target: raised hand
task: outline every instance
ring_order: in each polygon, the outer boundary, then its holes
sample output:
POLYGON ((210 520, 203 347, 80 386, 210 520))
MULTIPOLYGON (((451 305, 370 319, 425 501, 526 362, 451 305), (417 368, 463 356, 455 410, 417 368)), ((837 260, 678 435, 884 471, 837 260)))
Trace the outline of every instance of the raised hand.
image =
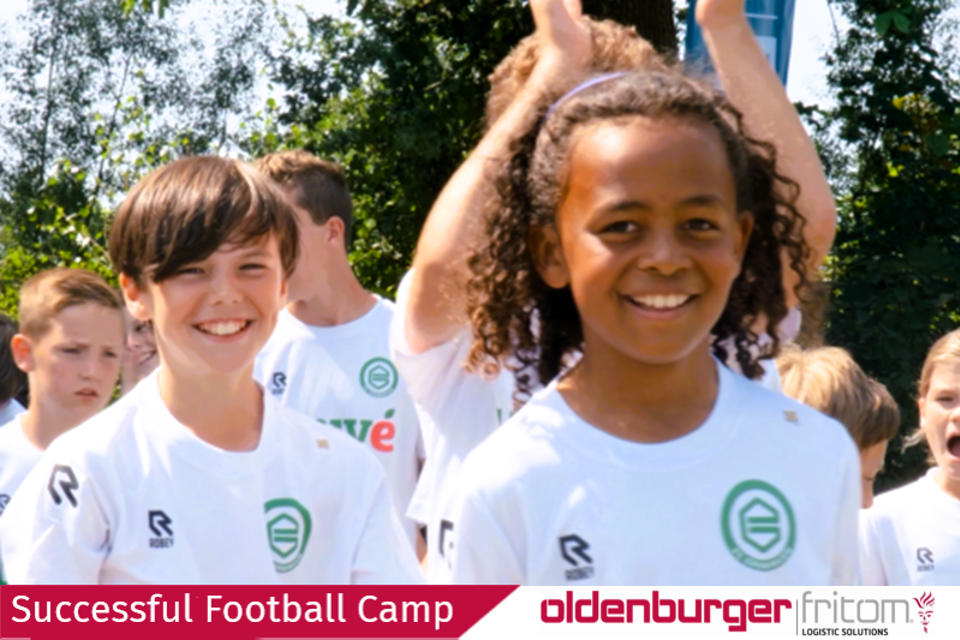
POLYGON ((746 0, 698 0, 695 15, 697 22, 702 26, 709 26, 716 27, 745 20, 745 12, 746 0))
POLYGON ((591 54, 591 39, 588 31, 581 21, 582 11, 580 0, 530 0, 530 5, 536 27, 540 45, 539 60, 531 78, 531 82, 551 84, 563 78, 573 77, 588 66, 591 54))

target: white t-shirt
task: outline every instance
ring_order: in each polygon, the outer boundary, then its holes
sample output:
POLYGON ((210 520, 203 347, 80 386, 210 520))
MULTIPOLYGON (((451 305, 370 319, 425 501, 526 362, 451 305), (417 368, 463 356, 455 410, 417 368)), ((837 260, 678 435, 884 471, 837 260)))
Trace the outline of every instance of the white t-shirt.
POLYGON ((857 580, 857 520, 860 497, 859 458, 853 443, 842 425, 780 394, 773 393, 719 365, 719 394, 708 421, 686 436, 659 444, 638 444, 616 438, 584 422, 568 407, 553 382, 471 454, 460 471, 453 499, 444 511, 444 561, 430 566, 432 581, 541 585, 800 585, 855 584, 857 580))
POLYGON ((0 409, 0 425, 7 425, 17 416, 25 412, 24 407, 15 399, 10 399, 6 406, 0 409))
POLYGON ((11 498, 31 470, 39 461, 43 452, 26 438, 19 416, 0 427, 0 515, 2 515, 11 498))
POLYGON ((465 330, 450 341, 419 354, 413 354, 405 338, 404 322, 407 312, 411 272, 404 277, 399 289, 390 338, 392 357, 421 413, 421 421, 427 457, 415 494, 407 513, 413 519, 428 526, 428 565, 433 564, 439 547, 439 506, 466 456, 510 417, 513 404, 512 398, 514 383, 512 373, 503 371, 493 380, 465 372, 463 366, 471 345, 471 331, 465 330))
POLYGON ((420 463, 424 456, 417 410, 390 357, 389 334, 394 304, 379 298, 374 307, 360 319, 334 327, 318 327, 305 324, 285 310, 280 313, 275 331, 257 358, 254 375, 271 395, 279 399, 282 404, 351 435, 371 451, 386 470, 394 501, 412 546, 415 542, 416 523, 405 515, 417 482, 420 463))
POLYGON ((55 440, 22 485, 0 520, 3 565, 9 583, 68 584, 348 584, 415 583, 421 581, 419 569, 394 510, 383 470, 372 455, 350 437, 280 405, 264 392, 264 417, 259 448, 250 452, 228 452, 203 442, 172 416, 160 397, 155 373, 110 408, 55 440))
POLYGON ((935 480, 940 469, 932 468, 925 476, 910 484, 877 497, 872 508, 862 511, 860 521, 861 551, 861 571, 865 585, 921 586, 960 586, 960 501, 943 491, 935 480))

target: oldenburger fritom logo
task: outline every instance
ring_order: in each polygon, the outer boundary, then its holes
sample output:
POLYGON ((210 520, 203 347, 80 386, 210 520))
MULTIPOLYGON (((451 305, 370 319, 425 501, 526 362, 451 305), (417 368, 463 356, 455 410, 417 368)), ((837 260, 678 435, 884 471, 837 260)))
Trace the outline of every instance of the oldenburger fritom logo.
POLYGON ((776 487, 759 480, 750 480, 739 483, 731 490, 724 501, 721 518, 721 529, 726 546, 732 555, 741 563, 755 570, 764 571, 774 570, 784 564, 794 552, 796 541, 796 523, 790 503, 776 487))
POLYGON ((393 364, 388 358, 376 357, 367 361, 363 366, 360 373, 360 384, 367 394, 376 398, 383 398, 389 396, 396 389, 398 382, 398 374, 393 364))
POLYGON ((268 539, 277 572, 284 573, 291 571, 299 564, 305 552, 310 536, 312 524, 309 512, 296 500, 289 498, 280 498, 268 501, 265 505, 268 539))

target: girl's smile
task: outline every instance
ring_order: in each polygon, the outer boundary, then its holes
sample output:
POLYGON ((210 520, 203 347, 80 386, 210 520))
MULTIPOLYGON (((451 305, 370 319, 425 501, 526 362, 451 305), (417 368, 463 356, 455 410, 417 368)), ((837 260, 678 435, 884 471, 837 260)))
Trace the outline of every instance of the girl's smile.
POLYGON ((589 125, 577 134, 571 146, 567 191, 557 215, 559 242, 544 275, 552 286, 570 286, 582 318, 585 341, 602 340, 638 361, 655 364, 675 362, 706 343, 727 302, 752 226, 752 216, 737 212, 736 190, 724 144, 714 127, 692 120, 672 117, 653 120, 637 116, 589 125))

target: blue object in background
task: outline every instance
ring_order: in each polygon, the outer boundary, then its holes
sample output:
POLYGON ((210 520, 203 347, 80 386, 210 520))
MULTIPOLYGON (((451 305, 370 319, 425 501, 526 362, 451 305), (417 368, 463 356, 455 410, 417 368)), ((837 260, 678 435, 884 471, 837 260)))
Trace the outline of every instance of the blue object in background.
MULTIPOLYGON (((788 75, 792 40, 795 0, 746 0, 746 11, 748 19, 758 40, 785 86, 788 75)), ((688 14, 686 40, 686 63, 700 69, 710 69, 709 56, 699 27, 694 17, 697 0, 691 0, 688 14)))

